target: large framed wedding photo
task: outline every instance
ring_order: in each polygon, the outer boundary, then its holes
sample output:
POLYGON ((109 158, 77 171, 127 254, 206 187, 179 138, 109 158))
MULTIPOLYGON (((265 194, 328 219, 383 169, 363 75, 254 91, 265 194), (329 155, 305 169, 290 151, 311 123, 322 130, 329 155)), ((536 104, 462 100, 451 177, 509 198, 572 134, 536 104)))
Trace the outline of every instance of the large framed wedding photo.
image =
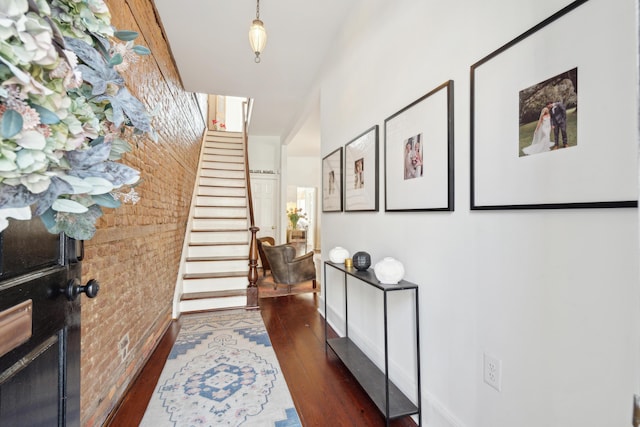
POLYGON ((378 162, 378 139, 379 130, 378 125, 375 125, 345 145, 345 204, 344 208, 345 212, 354 211, 378 211, 378 173, 379 169, 378 162))
POLYGON ((342 191, 343 173, 342 167, 343 161, 343 147, 340 147, 323 158, 322 167, 322 189, 323 201, 322 206, 323 212, 341 212, 343 209, 343 189, 342 191))
POLYGON ((509 209, 611 208, 637 206, 637 117, 636 93, 628 88, 637 86, 637 55, 635 39, 635 10, 632 4, 611 4, 602 0, 577 0, 549 17, 471 66, 470 167, 471 190, 470 205, 472 210, 509 209), (603 22, 616 22, 603 32, 593 31, 603 22))
POLYGON ((453 81, 449 80, 386 119, 384 123, 385 141, 385 211, 454 211, 454 179, 453 146, 454 142, 453 113, 453 81))

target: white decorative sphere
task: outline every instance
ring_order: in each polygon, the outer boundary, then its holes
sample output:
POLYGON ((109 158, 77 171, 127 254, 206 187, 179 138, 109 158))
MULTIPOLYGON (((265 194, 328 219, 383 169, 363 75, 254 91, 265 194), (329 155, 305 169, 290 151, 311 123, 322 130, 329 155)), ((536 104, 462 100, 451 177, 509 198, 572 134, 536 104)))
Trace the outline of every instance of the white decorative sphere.
POLYGON ((344 260, 349 257, 349 253, 347 249, 346 249, 342 247, 338 246, 330 250, 329 255, 330 261, 340 264, 340 263, 344 263, 344 260))
POLYGON ((402 263, 399 261, 391 257, 386 257, 374 265, 374 272, 377 279, 383 284, 397 284, 404 277, 405 271, 402 263))

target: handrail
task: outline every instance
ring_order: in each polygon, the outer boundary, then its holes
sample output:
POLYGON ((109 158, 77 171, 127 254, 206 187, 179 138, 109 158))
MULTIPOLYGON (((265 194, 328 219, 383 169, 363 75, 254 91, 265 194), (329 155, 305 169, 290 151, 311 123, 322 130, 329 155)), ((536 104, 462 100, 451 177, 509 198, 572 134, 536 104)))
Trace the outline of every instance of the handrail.
POLYGON ((247 309, 258 309, 258 291, 257 282, 258 278, 257 265, 258 254, 257 241, 257 233, 259 229, 255 224, 252 195, 251 187, 249 163, 248 152, 248 125, 252 110, 253 100, 249 99, 243 103, 243 131, 244 153, 245 173, 247 192, 249 214, 251 238, 249 248, 249 266, 248 279, 249 283, 247 287, 247 309))

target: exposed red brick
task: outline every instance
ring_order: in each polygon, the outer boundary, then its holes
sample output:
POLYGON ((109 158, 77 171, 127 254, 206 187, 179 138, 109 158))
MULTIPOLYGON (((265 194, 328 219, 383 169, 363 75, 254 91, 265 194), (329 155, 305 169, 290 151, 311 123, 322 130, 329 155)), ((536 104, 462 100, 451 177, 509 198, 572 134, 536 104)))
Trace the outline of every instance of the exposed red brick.
POLYGON ((122 161, 141 171, 142 183, 136 188, 142 199, 135 205, 126 205, 115 210, 105 209, 105 213, 99 221, 95 238, 85 243, 85 260, 83 264, 83 281, 96 278, 101 284, 100 295, 93 300, 82 298, 81 418, 83 426, 100 426, 119 401, 135 373, 139 371, 170 321, 172 302, 197 164, 201 138, 206 125, 198 106, 207 104, 181 88, 179 77, 157 23, 151 0, 106 0, 112 14, 112 23, 117 28, 138 31, 142 36, 135 42, 148 46, 152 52, 151 56, 143 57, 124 75, 130 90, 149 106, 161 106, 153 123, 159 134, 159 142, 143 141, 122 161), (122 361, 119 342, 128 334, 129 342, 127 356, 122 361))

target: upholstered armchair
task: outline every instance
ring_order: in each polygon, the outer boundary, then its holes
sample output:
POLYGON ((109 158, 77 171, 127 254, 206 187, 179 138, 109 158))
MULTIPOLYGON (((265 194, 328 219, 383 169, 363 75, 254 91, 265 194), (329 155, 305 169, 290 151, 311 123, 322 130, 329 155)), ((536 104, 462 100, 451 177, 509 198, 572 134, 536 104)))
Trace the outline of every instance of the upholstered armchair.
POLYGON ((296 258, 296 250, 294 246, 287 244, 273 246, 263 243, 262 248, 269 263, 274 281, 274 289, 280 284, 288 285, 290 293, 292 285, 298 284, 309 280, 313 280, 313 288, 316 288, 316 271, 313 259, 313 251, 296 258))
POLYGON ((257 243, 259 255, 261 262, 263 273, 263 277, 266 276, 267 270, 270 270, 270 266, 263 249, 263 243, 266 243, 267 245, 274 246, 275 242, 274 238, 268 236, 266 237, 262 237, 257 239, 257 243))

